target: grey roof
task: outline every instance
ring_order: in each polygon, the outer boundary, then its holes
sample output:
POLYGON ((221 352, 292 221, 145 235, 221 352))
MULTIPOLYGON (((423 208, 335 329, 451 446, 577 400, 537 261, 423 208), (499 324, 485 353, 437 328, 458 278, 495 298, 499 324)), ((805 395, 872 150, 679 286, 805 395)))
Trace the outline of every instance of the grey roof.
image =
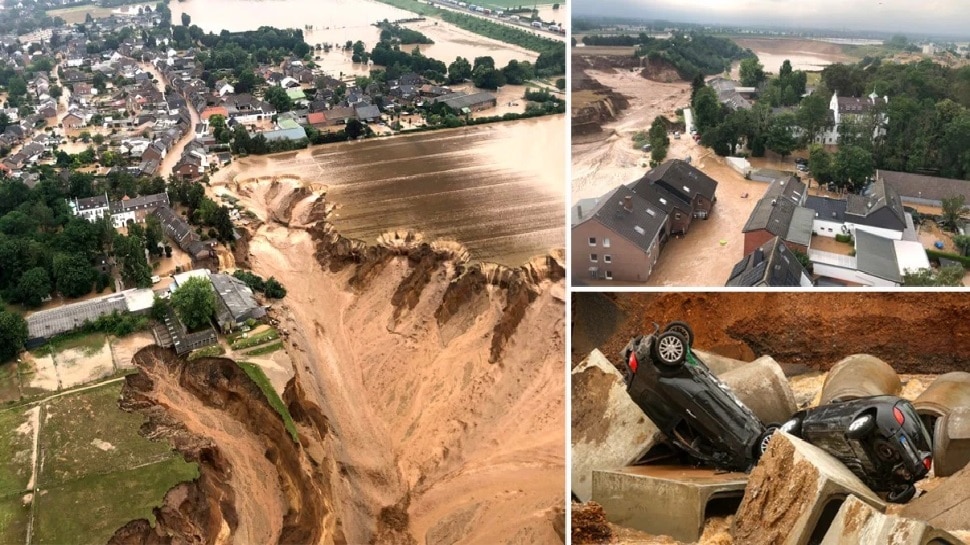
POLYGON ((794 211, 787 233, 784 238, 786 242, 796 243, 807 247, 810 245, 813 229, 814 216, 815 212, 811 209, 803 207, 797 207, 794 211))
POLYGON ((112 214, 133 210, 153 209, 162 206, 169 206, 169 200, 168 195, 165 191, 157 194, 141 196, 125 200, 111 202, 110 208, 112 214))
POLYGON ((100 208, 104 208, 109 206, 109 202, 106 195, 100 195, 91 197, 78 199, 75 201, 78 211, 82 211, 100 208))
POLYGON ((807 274, 801 264, 780 238, 776 236, 746 256, 735 265, 725 285, 729 287, 801 287, 802 276, 807 274))
POLYGON ((875 99, 868 97, 837 97, 838 111, 844 114, 860 114, 868 112, 873 109, 876 104, 885 103, 884 97, 875 97, 875 99))
POLYGON ((572 227, 575 228, 588 221, 595 220, 614 232, 630 241, 645 251, 647 251, 665 224, 667 216, 665 212, 638 195, 629 188, 621 185, 603 197, 591 211, 585 214, 582 220, 572 227), (625 208, 628 202, 631 209, 625 208))
POLYGON ((742 231, 744 233, 761 230, 766 230, 775 236, 784 236, 788 233, 792 218, 797 205, 789 200, 770 197, 764 197, 758 201, 742 231))
POLYGON ((265 137, 267 141, 275 141, 284 139, 294 141, 307 138, 305 130, 303 128, 297 127, 297 128, 273 130, 274 131, 267 131, 259 133, 265 137))
POLYGON ((209 274, 214 289, 222 303, 218 311, 220 323, 225 323, 228 318, 231 322, 240 323, 250 318, 258 318, 265 315, 265 311, 256 301, 252 290, 242 281, 232 276, 224 274, 209 274))
POLYGON ((717 187, 717 182, 696 168, 680 159, 671 159, 650 171, 644 176, 648 181, 656 185, 660 185, 685 202, 690 203, 694 194, 701 194, 712 201, 717 187))
POLYGON ((28 333, 28 340, 48 339, 56 335, 72 331, 82 325, 87 321, 92 321, 102 316, 110 314, 115 311, 122 312, 128 311, 124 293, 113 294, 37 312, 27 317, 28 333))
POLYGON ((846 215, 852 216, 854 222, 878 227, 902 230, 906 227, 905 212, 899 194, 884 182, 877 180, 869 188, 865 195, 850 194, 847 199, 846 215), (890 213, 877 214, 884 210, 890 213))
POLYGON ((486 102, 497 101, 496 96, 490 93, 483 92, 465 95, 454 93, 442 96, 432 99, 433 103, 443 102, 449 107, 458 110, 465 108, 469 108, 486 102))
POLYGON ((356 107, 356 114, 359 119, 379 118, 382 115, 378 107, 373 105, 367 106, 356 107))
POLYGON ((815 211, 817 215, 818 219, 839 223, 844 223, 845 219, 846 205, 845 200, 809 195, 806 200, 805 206, 815 211))
POLYGON ((167 206, 160 206, 153 211, 153 214, 158 217, 166 234, 171 238, 184 250, 188 251, 189 247, 193 242, 198 241, 198 236, 188 223, 167 206))
POLYGON ((580 199, 571 209, 571 218, 570 225, 575 225, 581 222, 586 214, 592 211, 596 206, 600 199, 590 198, 586 198, 584 199, 580 199))
POLYGON ((765 192, 765 196, 788 198, 794 202, 799 203, 805 194, 806 186, 800 179, 794 176, 786 176, 788 177, 773 180, 769 185, 765 192))
POLYGON ((883 181, 903 198, 916 198, 934 201, 941 201, 945 198, 964 195, 970 203, 970 181, 965 180, 935 177, 901 172, 882 170, 877 170, 876 178, 883 181))
POLYGON ((858 228, 855 232, 857 266, 858 270, 880 278, 896 282, 901 282, 901 278, 893 240, 869 233, 858 228))

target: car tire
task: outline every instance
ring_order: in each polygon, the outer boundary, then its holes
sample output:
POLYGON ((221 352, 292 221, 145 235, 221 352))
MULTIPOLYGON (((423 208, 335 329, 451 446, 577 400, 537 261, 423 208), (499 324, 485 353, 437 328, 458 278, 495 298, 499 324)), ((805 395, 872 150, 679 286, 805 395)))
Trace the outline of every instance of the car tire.
POLYGON ((754 458, 756 461, 760 459, 767 450, 770 444, 770 441, 773 436, 781 427, 777 424, 769 424, 764 432, 758 436, 757 440, 755 443, 754 453, 754 458))
POLYGON ((895 488, 887 492, 886 501, 892 503, 906 503, 915 497, 916 489, 912 484, 904 487, 895 488))
POLYGON ((893 450, 889 442, 878 438, 873 444, 873 450, 875 457, 884 462, 888 462, 896 460, 899 456, 897 452, 893 450))
POLYGON ((664 328, 664 332, 670 331, 674 331, 679 333, 686 339, 688 347, 694 346, 694 333, 687 323, 680 321, 674 321, 667 324, 664 328))
POLYGON ((673 331, 665 331, 657 336, 651 346, 651 352, 653 357, 661 366, 669 368, 676 368, 682 365, 686 359, 688 344, 686 339, 679 332, 673 331))
POLYGON ((846 436, 851 439, 860 439, 867 436, 875 427, 875 417, 870 414, 865 414, 853 420, 849 425, 846 431, 846 436))

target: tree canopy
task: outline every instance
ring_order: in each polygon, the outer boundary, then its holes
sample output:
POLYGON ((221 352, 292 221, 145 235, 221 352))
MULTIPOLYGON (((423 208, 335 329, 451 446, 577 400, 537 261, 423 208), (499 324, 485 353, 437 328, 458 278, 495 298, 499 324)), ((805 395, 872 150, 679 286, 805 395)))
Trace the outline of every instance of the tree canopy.
POLYGON ((210 282, 207 278, 196 277, 189 279, 180 285, 171 296, 170 301, 172 306, 187 329, 193 331, 201 329, 208 325, 216 310, 216 297, 210 282))

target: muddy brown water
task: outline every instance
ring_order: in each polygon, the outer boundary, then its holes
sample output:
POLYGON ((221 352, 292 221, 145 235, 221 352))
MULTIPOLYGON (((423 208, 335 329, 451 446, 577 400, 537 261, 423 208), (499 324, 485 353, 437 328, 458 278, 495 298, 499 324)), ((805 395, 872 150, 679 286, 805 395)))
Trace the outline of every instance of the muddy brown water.
POLYGON ((473 259, 517 266, 533 257, 564 246, 564 115, 537 119, 322 146, 296 152, 237 160, 230 175, 242 178, 291 175, 327 187, 327 199, 338 206, 329 219, 343 235, 372 243, 384 232, 413 230, 428 240, 456 240, 468 248, 473 259))

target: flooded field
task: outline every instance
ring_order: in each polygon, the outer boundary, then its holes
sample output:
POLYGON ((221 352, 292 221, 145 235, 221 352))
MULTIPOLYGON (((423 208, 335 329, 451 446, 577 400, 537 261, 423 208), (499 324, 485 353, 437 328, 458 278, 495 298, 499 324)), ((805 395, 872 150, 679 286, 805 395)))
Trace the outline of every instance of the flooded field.
POLYGON ((332 220, 342 234, 371 243, 388 231, 416 231, 428 239, 456 240, 466 246, 474 259, 516 265, 551 249, 563 247, 564 117, 554 117, 395 137, 391 139, 329 145, 274 156, 242 158, 215 176, 214 184, 261 177, 292 176, 326 188, 328 200, 337 204, 332 220))
MULTIPOLYGON (((183 12, 191 15, 191 22, 206 31, 219 32, 224 29, 231 31, 253 30, 261 26, 304 29, 304 39, 311 45, 326 43, 343 44, 348 41, 362 40, 369 50, 378 42, 380 30, 372 24, 385 19, 392 20, 416 17, 413 13, 371 0, 204 0, 172 1, 168 3, 176 22, 183 12)), ((486 38, 439 21, 430 20, 404 25, 423 33, 433 40, 435 44, 419 46, 423 54, 450 64, 458 55, 470 60, 482 56, 492 56, 498 65, 503 66, 513 59, 533 62, 539 57, 537 53, 509 44, 486 38)), ((367 75, 371 68, 366 65, 352 63, 350 52, 334 50, 328 53, 319 52, 320 59, 318 63, 323 69, 336 75, 343 74, 367 75)))
POLYGON ((828 65, 840 62, 852 62, 852 57, 844 52, 843 45, 814 40, 801 39, 758 38, 734 39, 738 44, 755 52, 767 72, 778 73, 781 66, 786 59, 790 61, 794 70, 819 71, 828 65))

